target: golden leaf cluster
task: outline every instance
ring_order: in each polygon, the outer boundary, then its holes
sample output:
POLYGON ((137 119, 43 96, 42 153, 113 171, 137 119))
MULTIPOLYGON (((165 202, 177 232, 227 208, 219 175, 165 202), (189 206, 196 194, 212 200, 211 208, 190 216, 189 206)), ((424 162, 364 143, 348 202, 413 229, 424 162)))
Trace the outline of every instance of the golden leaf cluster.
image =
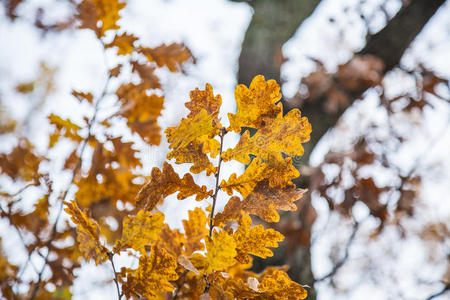
MULTIPOLYGON (((291 156, 302 154, 302 143, 308 140, 311 128, 306 118, 301 116, 299 110, 294 110, 283 117, 280 101, 279 87, 273 80, 265 81, 264 77, 256 76, 249 88, 240 85, 236 88, 237 114, 229 114, 230 124, 228 128, 222 126, 218 115, 222 100, 219 95, 215 96, 211 87, 208 83, 203 91, 197 89, 191 92, 191 99, 186 105, 190 112, 177 126, 168 128, 166 133, 171 151, 167 157, 178 164, 191 163, 191 172, 215 177, 216 185, 213 190, 197 184, 190 172, 180 177, 169 162, 164 162, 162 169, 154 168, 147 183, 141 188, 134 201, 135 212, 123 218, 121 227, 122 233, 110 250, 104 248, 96 235, 92 234, 80 241, 80 250, 87 259, 92 258, 97 262, 105 261, 105 255, 118 255, 124 251, 133 251, 139 258, 137 269, 123 268, 117 275, 117 282, 121 284, 122 293, 127 297, 145 297, 149 299, 159 299, 163 297, 176 297, 180 299, 197 299, 206 295, 212 299, 302 299, 306 297, 306 290, 288 277, 285 268, 271 268, 260 274, 256 274, 248 270, 252 264, 252 256, 266 258, 273 255, 271 248, 276 248, 285 237, 273 229, 265 229, 262 225, 252 226, 252 214, 270 222, 279 221, 278 210, 296 210, 295 202, 301 198, 305 191, 296 189, 291 180, 299 176, 299 172, 293 167, 291 156), (184 232, 169 227, 164 221, 164 214, 156 211, 159 205, 167 196, 176 193, 179 200, 192 196, 198 201, 212 200, 212 207, 206 212, 200 208, 189 210, 187 219, 182 221, 184 232), (220 168, 232 159, 249 165, 242 175, 233 174, 227 179, 221 178, 220 168), (252 137, 246 130, 235 147, 224 150, 224 139, 229 131, 240 131, 245 128, 251 128, 257 131, 252 137), (218 193, 232 196, 221 213, 214 213, 218 193), (90 248, 98 246, 96 253, 90 248)), ((70 203, 68 211, 77 226, 79 235, 98 231, 94 221, 86 221, 86 216, 80 217, 75 203, 70 203)))

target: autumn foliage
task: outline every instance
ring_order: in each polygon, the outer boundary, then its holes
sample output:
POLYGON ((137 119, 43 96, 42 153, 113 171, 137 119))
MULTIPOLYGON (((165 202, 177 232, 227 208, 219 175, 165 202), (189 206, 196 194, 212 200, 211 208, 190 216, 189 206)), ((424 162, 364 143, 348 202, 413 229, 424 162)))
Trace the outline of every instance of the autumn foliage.
MULTIPOLYGON (((308 142, 311 129, 308 120, 296 109, 283 116, 279 84, 272 80, 266 81, 263 76, 256 76, 249 87, 240 84, 235 91, 238 112, 228 114, 229 126, 222 126, 219 116, 222 100, 221 95, 214 95, 212 86, 207 84, 204 90, 196 89, 190 93, 190 101, 185 104, 190 113, 176 126, 165 129, 165 134, 171 150, 161 168, 154 168, 149 175, 141 173, 142 163, 135 145, 135 140, 157 146, 163 137, 157 121, 164 107, 164 92, 155 70, 162 67, 172 72, 180 72, 184 63, 193 61, 190 51, 182 44, 161 45, 153 48, 141 44, 139 38, 120 30, 118 23, 124 3, 117 0, 84 0, 77 5, 74 21, 78 28, 91 30, 105 50, 127 58, 126 64, 110 66, 105 86, 100 92, 73 91, 71 95, 88 108, 81 123, 52 113, 46 118, 53 128, 48 137, 47 153, 56 152, 60 143, 71 144, 72 148, 65 158, 61 171, 72 174, 65 188, 55 188, 53 174, 43 165, 51 160, 51 155, 41 153, 26 136, 19 137, 15 146, 7 153, 0 154, 0 171, 12 183, 22 186, 17 192, 2 191, 2 216, 17 231, 30 259, 21 268, 9 262, 5 254, 0 253, 0 294, 9 299, 65 299, 71 297, 70 289, 75 278, 73 271, 80 267, 81 259, 99 264, 111 264, 118 298, 181 299, 304 299, 308 293, 303 287, 289 278, 286 267, 271 267, 259 274, 249 271, 253 256, 264 258, 272 256, 272 251, 284 238, 280 232, 252 224, 252 214, 268 222, 279 222, 279 211, 297 210, 294 204, 306 191, 297 189, 291 181, 300 175, 292 163, 292 156, 303 155, 302 143, 308 142), (189 211, 182 229, 171 228, 165 221, 165 215, 157 208, 172 193, 180 200, 190 197, 212 203, 206 210, 198 208, 189 211), (223 178, 221 167, 232 159, 248 166, 242 174, 223 178), (35 280, 25 281, 20 276, 35 254, 43 260, 42 268, 33 266, 37 276, 35 280), (119 108, 108 116, 100 118, 98 113, 103 100, 112 92, 119 108), (30 188, 36 188, 33 208, 29 211, 21 205, 21 193, 30 188), (212 190, 197 184, 192 174, 200 174, 214 178, 215 185, 212 190), (224 137, 232 131, 243 134, 234 148, 224 149, 224 137), (137 267, 125 266, 117 267, 117 255, 131 255, 139 262, 137 267), (134 139, 128 141, 114 134, 113 125, 124 124, 134 139), (230 197, 222 212, 217 212, 216 204, 220 192, 230 197), (172 164, 190 164, 190 173, 179 175, 172 164), (121 75, 124 67, 129 68, 137 79, 132 81, 121 75), (111 90, 111 82, 120 83, 117 88, 111 90), (115 32, 112 40, 105 37, 107 33, 115 32), (119 226, 110 226, 111 217, 119 226), (31 241, 22 235, 32 236, 31 241)), ((16 123, 2 124, 2 134, 14 133, 16 123)), ((16 91, 25 94, 33 90, 33 85, 21 84, 16 91)))

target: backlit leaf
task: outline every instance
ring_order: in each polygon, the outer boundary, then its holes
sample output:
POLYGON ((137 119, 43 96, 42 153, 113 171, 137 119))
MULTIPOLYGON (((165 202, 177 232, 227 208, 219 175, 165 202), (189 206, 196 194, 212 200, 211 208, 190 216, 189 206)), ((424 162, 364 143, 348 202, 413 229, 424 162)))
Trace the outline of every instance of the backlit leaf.
POLYGON ((154 245, 151 248, 150 256, 145 253, 139 258, 139 265, 138 269, 134 270, 127 269, 126 276, 126 281, 123 285, 123 292, 128 298, 132 295, 139 296, 139 295, 150 299, 160 299, 158 298, 162 293, 172 291, 174 288, 169 281, 176 280, 178 276, 175 270, 177 267, 177 260, 165 250, 154 245))
POLYGON ((265 161, 279 163, 283 161, 282 153, 292 156, 297 155, 302 155, 304 150, 301 143, 308 142, 311 130, 311 126, 306 117, 301 117, 299 109, 294 109, 283 117, 281 111, 272 122, 261 128, 251 137, 249 131, 244 132, 235 148, 229 149, 223 153, 222 158, 226 160, 234 159, 245 164, 249 164, 251 160, 249 155, 252 154, 263 159, 265 161))
POLYGON ((192 175, 186 173, 181 179, 171 165, 165 162, 163 166, 163 171, 155 167, 152 171, 150 180, 141 190, 137 196, 136 201, 137 207, 144 208, 147 210, 152 210, 158 203, 161 200, 165 197, 178 191, 177 198, 180 200, 193 195, 196 195, 196 200, 199 201, 212 195, 212 191, 207 191, 206 186, 199 187, 194 181, 192 175))
POLYGON ((245 85, 240 84, 235 88, 235 96, 237 104, 237 114, 227 114, 231 125, 228 129, 236 132, 240 132, 242 127, 249 127, 258 129, 268 124, 281 113, 281 107, 275 104, 281 99, 280 86, 273 80, 268 80, 267 83, 262 75, 254 77, 248 89, 245 85))
MULTIPOLYGON (((278 247, 278 242, 280 242, 285 238, 282 234, 272 229, 264 229, 263 225, 258 225, 251 228, 252 221, 250 217, 247 213, 243 213, 239 221, 239 227, 233 235, 233 238, 236 243, 236 248, 240 257, 246 257, 246 254, 251 254, 263 258, 270 256, 273 256, 273 252, 267 247, 278 247)), ((249 262, 244 259, 244 263, 249 262)))
POLYGON ((164 213, 158 212, 153 214, 149 211, 141 210, 135 216, 125 217, 123 223, 122 237, 119 243, 118 249, 132 248, 145 254, 145 246, 154 244, 158 238, 164 222, 164 213))
POLYGON ((206 216, 204 212, 201 208, 196 208, 188 212, 189 216, 188 220, 183 220, 183 225, 185 232, 186 238, 185 251, 186 255, 190 256, 194 251, 200 250, 200 251, 204 250, 204 245, 202 242, 203 239, 207 237, 208 231, 206 227, 207 221, 206 216))
POLYGON ((72 202, 65 202, 66 207, 65 210, 71 217, 71 219, 77 226, 77 240, 80 245, 80 250, 84 256, 88 260, 93 259, 97 265, 100 263, 102 263, 108 259, 108 251, 101 243, 99 239, 100 237, 100 230, 98 225, 95 221, 88 217, 85 213, 81 211, 75 202, 71 201, 72 202))

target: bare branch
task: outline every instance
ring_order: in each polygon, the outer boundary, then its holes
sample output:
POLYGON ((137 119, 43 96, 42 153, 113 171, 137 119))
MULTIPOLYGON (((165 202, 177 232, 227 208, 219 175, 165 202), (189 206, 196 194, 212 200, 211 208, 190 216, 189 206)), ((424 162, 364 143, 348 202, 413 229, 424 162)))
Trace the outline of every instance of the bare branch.
POLYGON ((346 244, 345 251, 345 253, 342 259, 338 262, 337 263, 329 273, 324 276, 314 280, 316 281, 314 282, 320 282, 330 277, 334 276, 337 272, 344 264, 347 260, 349 256, 349 251, 352 244, 355 238, 355 237, 360 225, 360 223, 355 221, 352 228, 352 232, 346 244))
POLYGON ((444 294, 448 291, 450 291, 450 283, 447 283, 443 288, 443 289, 436 293, 426 298, 426 300, 430 300, 435 298, 444 294))

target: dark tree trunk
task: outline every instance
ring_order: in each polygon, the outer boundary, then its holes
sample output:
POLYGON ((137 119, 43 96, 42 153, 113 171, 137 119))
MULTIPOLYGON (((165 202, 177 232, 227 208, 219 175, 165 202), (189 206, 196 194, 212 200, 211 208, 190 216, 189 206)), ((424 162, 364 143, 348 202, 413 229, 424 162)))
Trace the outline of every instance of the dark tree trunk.
MULTIPOLYGON (((247 1, 254 8, 254 14, 244 39, 242 50, 239 60, 238 82, 248 85, 253 77, 259 74, 263 75, 268 79, 274 79, 280 82, 280 67, 283 61, 281 50, 282 45, 288 40, 306 18, 314 11, 320 0, 251 0, 247 1)), ((390 70, 398 64, 405 51, 445 0, 411 0, 391 19, 383 30, 369 37, 366 46, 357 54, 371 54, 383 60, 385 64, 384 73, 390 70)), ((312 226, 314 222, 315 212, 308 193, 299 204, 299 214, 300 234, 287 234, 285 243, 275 251, 274 257, 268 260, 254 259, 254 270, 259 271, 269 265, 281 265, 288 264, 290 268, 289 274, 294 281, 311 286, 308 299, 315 299, 314 278, 311 267, 310 236, 312 226)), ((317 99, 313 101, 305 101, 301 107, 302 115, 307 116, 311 123, 313 129, 310 142, 306 144, 302 164, 307 165, 312 151, 319 141, 328 130, 334 127, 342 114, 364 91, 356 92, 347 91, 352 100, 346 107, 341 107, 338 111, 331 113, 323 108, 326 99, 317 99)), ((304 188, 309 186, 307 178, 303 178, 297 185, 304 188)))

